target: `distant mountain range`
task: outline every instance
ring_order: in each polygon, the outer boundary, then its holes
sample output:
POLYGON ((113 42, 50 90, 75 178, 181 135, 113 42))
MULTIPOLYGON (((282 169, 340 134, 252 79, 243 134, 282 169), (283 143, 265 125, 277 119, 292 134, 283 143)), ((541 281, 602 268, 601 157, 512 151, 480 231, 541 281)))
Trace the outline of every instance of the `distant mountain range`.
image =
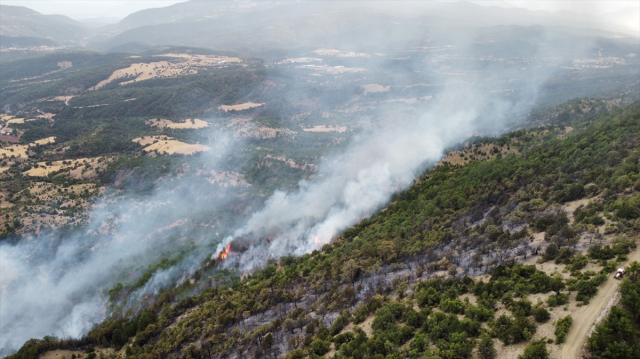
MULTIPOLYGON (((452 27, 473 29, 495 25, 548 26, 581 29, 574 34, 593 36, 625 38, 636 42, 628 29, 613 22, 603 23, 590 16, 563 12, 553 13, 515 8, 489 7, 467 2, 445 3, 436 2, 403 4, 347 2, 302 2, 204 1, 194 0, 160 8, 148 9, 133 13, 115 24, 99 21, 80 22, 61 15, 44 15, 25 7, 1 5, 1 23, 0 34, 6 37, 26 37, 41 38, 60 43, 102 50, 135 48, 134 44, 159 45, 180 45, 231 49, 251 52, 273 47, 286 49, 317 46, 340 46, 345 36, 358 39, 357 43, 346 45, 371 48, 379 44, 386 46, 395 42, 419 41, 436 38, 443 39, 448 32, 444 28, 452 27)), ((3 44, 16 42, 4 38, 3 44)))
POLYGON ((80 43, 89 33, 88 28, 84 25, 66 16, 60 15, 45 15, 37 12, 25 7, 19 6, 0 5, 0 35, 7 37, 31 37, 47 39, 52 41, 59 42, 80 43))

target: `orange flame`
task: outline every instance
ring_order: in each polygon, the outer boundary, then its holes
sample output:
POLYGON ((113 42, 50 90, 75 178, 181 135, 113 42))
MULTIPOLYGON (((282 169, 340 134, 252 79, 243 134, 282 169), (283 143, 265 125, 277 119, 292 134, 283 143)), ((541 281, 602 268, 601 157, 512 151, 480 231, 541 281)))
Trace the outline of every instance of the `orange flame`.
POLYGON ((226 259, 231 249, 231 245, 229 242, 229 244, 225 249, 219 256, 220 259, 226 259))
POLYGON ((316 236, 314 240, 315 245, 316 244, 320 243, 319 236, 316 236))

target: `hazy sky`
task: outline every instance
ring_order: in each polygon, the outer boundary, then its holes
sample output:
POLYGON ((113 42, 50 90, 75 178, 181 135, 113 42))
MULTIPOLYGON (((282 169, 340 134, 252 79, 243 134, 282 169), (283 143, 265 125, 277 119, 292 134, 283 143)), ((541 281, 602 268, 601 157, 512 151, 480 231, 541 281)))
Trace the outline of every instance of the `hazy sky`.
MULTIPOLYGON (((132 0, 126 1, 112 0, 0 0, 0 4, 25 6, 45 14, 62 14, 73 18, 110 17, 122 18, 129 14, 142 9, 167 6, 186 0, 132 0)), ((561 10, 588 13, 594 15, 618 11, 630 7, 640 11, 640 1, 636 0, 616 1, 589 1, 575 0, 571 1, 539 0, 471 0, 472 2, 483 5, 509 7, 522 7, 533 10, 559 11, 561 10)))

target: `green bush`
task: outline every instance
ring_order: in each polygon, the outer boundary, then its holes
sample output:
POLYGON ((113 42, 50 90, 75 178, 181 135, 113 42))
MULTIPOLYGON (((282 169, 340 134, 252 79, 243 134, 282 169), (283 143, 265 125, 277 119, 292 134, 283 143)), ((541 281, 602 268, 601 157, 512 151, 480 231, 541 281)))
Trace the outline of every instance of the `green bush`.
POLYGON ((567 334, 573 322, 573 318, 569 315, 565 317, 560 319, 556 322, 556 328, 555 332, 556 338, 556 344, 560 344, 564 343, 567 334))
POLYGON ((567 304, 569 299, 569 295, 567 294, 559 294, 555 295, 550 295, 547 300, 548 305, 551 307, 561 306, 567 304))
POLYGON ((620 307, 613 306, 609 315, 601 324, 597 325, 593 335, 587 340, 587 347, 589 351, 595 358, 604 359, 635 359, 640 358, 640 343, 639 345, 640 334, 633 326, 633 321, 630 314, 620 307))
POLYGON ((540 323, 544 323, 550 319, 550 314, 547 310, 542 307, 538 306, 537 306, 532 309, 532 313, 534 318, 536 322, 540 323))
POLYGON ((549 359, 549 353, 547 349, 545 344, 544 339, 541 340, 535 340, 530 343, 525 349, 523 355, 518 355, 518 359, 549 359))
POLYGON ((309 352, 316 355, 321 355, 319 356, 326 354, 330 349, 330 345, 332 344, 328 341, 325 341, 321 339, 317 339, 313 341, 312 341, 309 348, 309 352))

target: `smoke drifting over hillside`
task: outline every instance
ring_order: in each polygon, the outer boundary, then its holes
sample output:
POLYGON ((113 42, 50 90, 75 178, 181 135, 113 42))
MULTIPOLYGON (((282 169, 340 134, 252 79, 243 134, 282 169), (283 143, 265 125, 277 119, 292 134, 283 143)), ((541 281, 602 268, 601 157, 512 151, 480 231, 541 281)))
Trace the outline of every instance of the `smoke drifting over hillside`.
MULTIPOLYGON (((359 134, 345 153, 321 164, 317 179, 301 182, 299 191, 293 192, 276 191, 267 201, 263 209, 254 214, 245 225, 218 245, 214 258, 233 241, 232 247, 250 247, 245 252, 231 256, 232 260, 226 261, 224 266, 232 266, 237 262, 242 270, 249 271, 264 264, 267 259, 293 254, 299 256, 317 249, 328 243, 342 231, 385 206, 393 194, 408 187, 419 174, 442 158, 445 149, 469 137, 474 131, 500 130, 508 115, 519 115, 519 104, 511 104, 496 98, 482 98, 484 104, 469 102, 461 107, 447 101, 435 105, 419 117, 414 119, 397 118, 378 128, 359 134), (490 107, 485 104, 495 101, 494 110, 480 117, 479 112, 490 107)), ((388 113, 389 118, 394 118, 392 113, 388 113)))
MULTIPOLYGON (((108 311, 108 289, 157 261, 163 256, 175 256, 181 249, 206 244, 211 235, 205 228, 193 228, 188 237, 177 230, 178 225, 189 221, 198 210, 220 208, 226 205, 225 189, 212 187, 207 181, 194 178, 183 178, 179 181, 158 184, 152 196, 143 197, 133 196, 127 199, 110 196, 96 203, 88 226, 72 237, 59 239, 52 235, 21 240, 17 245, 0 244, 0 354, 5 355, 17 349, 29 339, 51 335, 61 338, 77 338, 86 333, 95 324, 103 320, 108 311)), ((202 255, 200 251, 192 250, 179 265, 169 269, 157 271, 146 284, 133 295, 128 304, 133 304, 147 293, 153 293, 163 286, 175 283, 193 273, 202 255)), ((233 146, 223 136, 219 136, 211 151, 202 155, 211 163, 217 162, 233 146)))
MULTIPOLYGON (((371 45, 371 68, 361 72, 372 77, 377 70, 391 68, 388 85, 405 90, 413 85, 411 77, 435 69, 429 84, 418 84, 439 89, 409 112, 398 113, 392 102, 373 100, 377 117, 385 121, 371 122, 358 119, 360 131, 353 135, 345 151, 322 159, 315 177, 300 181, 297 190, 277 190, 239 225, 233 225, 234 233, 220 241, 217 236, 218 228, 200 227, 191 219, 226 207, 231 201, 230 188, 212 186, 204 177, 174 176, 159 184, 152 194, 144 198, 112 196, 100 201, 94 206, 91 223, 79 233, 67 238, 47 236, 22 241, 15 245, 0 243, 0 355, 16 350, 28 339, 47 335, 78 338, 109 314, 107 291, 119 282, 135 282, 146 269, 168 253, 177 259, 177 265, 155 271, 147 282, 134 292, 125 306, 133 305, 145 295, 187 279, 208 256, 216 257, 231 244, 232 252, 221 266, 248 272, 263 266, 269 258, 308 253, 330 242, 344 230, 386 206, 394 193, 409 187, 418 175, 441 159, 447 149, 475 134, 498 134, 524 117, 536 100, 542 84, 562 66, 573 65, 567 54, 577 57, 588 51, 596 52, 589 40, 577 43, 570 30, 560 39, 549 36, 552 31, 536 27, 489 28, 475 39, 476 28, 457 27, 459 34, 443 25, 431 28, 417 20, 406 30, 394 30, 405 39, 391 39, 394 45, 371 45), (457 50, 444 56, 442 51, 453 48, 457 50), (509 37, 514 33, 527 39, 509 37), (183 256, 176 255, 187 247, 183 256)), ((215 135, 216 140, 202 157, 212 167, 227 156, 245 150, 245 143, 233 142, 221 135, 215 135)), ((332 43, 341 45, 343 51, 362 51, 359 40, 348 37, 350 26, 342 33, 334 33, 332 43)), ((334 57, 320 70, 342 71, 345 66, 359 67, 363 59, 334 57)), ((366 31, 354 35, 375 44, 366 31)), ((295 56, 321 56, 301 49, 295 56)), ((336 78, 327 76, 318 81, 337 82, 336 78)), ((629 51, 621 45, 619 52, 625 56, 629 51)), ((386 25, 396 28, 397 22, 387 21, 386 25)), ((318 42, 319 34, 313 33, 309 36, 318 42)), ((295 43, 305 43, 300 34, 295 43)), ((371 27, 371 21, 359 19, 371 27)), ((308 28, 299 25, 299 33, 308 28)), ((295 97, 295 83, 290 92, 295 97)))

